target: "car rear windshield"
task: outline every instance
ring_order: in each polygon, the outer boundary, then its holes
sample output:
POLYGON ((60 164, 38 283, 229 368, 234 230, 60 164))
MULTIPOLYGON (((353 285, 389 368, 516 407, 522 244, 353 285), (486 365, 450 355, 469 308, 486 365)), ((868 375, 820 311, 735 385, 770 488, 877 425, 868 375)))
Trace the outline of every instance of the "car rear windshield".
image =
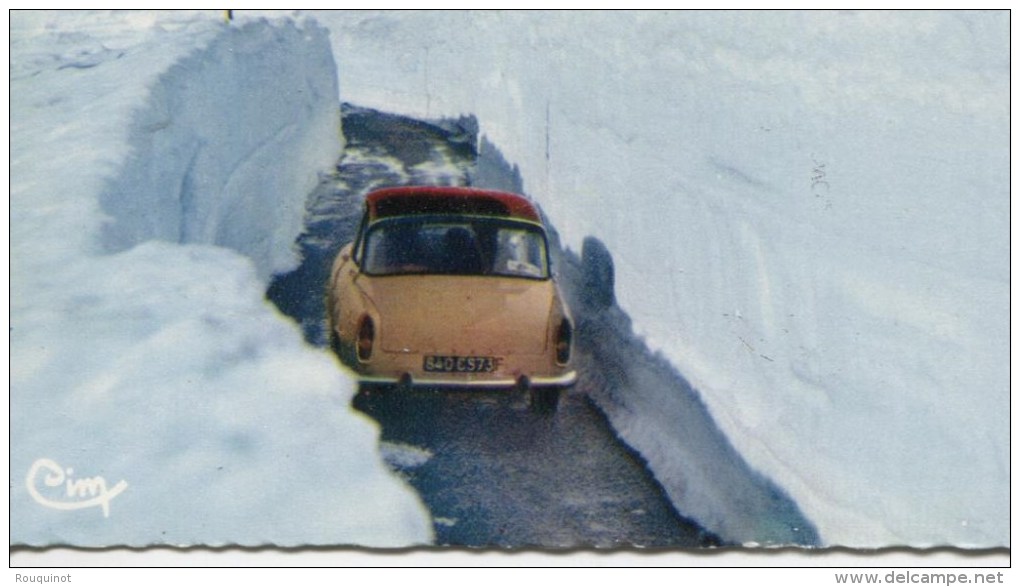
POLYGON ((489 218, 435 217, 405 217, 381 221, 371 226, 364 238, 362 260, 363 272, 372 275, 424 274, 470 275, 490 275, 539 279, 547 279, 549 275, 546 239, 540 227, 528 223, 489 218))

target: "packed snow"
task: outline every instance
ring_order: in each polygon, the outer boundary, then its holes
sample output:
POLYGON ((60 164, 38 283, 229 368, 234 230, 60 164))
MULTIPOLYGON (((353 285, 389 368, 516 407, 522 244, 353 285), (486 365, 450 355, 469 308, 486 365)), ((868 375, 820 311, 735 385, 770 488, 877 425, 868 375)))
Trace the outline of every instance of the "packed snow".
POLYGON ((277 312, 263 297, 271 273, 295 266, 294 240, 301 229, 306 199, 321 173, 333 167, 342 147, 335 66, 326 30, 310 21, 275 20, 228 24, 216 13, 87 13, 14 11, 11 16, 11 544, 88 546, 317 544, 401 547, 431 542, 432 524, 416 493, 388 470, 378 451, 378 428, 348 407, 355 388, 329 354, 305 345, 298 327, 277 312))
MULTIPOLYGON (((443 12, 360 12, 314 14, 330 31, 346 101, 418 116, 477 115, 483 135, 520 168, 525 190, 539 201, 569 246, 577 252, 585 235, 602 239, 614 256, 618 299, 640 335, 688 378, 731 443, 749 463, 789 493, 829 546, 1000 546, 1009 545, 1009 12, 659 12, 615 13, 443 12)), ((641 431, 646 455, 669 477, 673 418, 656 415, 641 431)), ((657 389, 642 389, 649 410, 658 410, 657 389)))
MULTIPOLYGON (((11 537, 13 544, 302 543, 417 544, 431 539, 429 518, 414 494, 382 464, 375 427, 348 409, 352 386, 328 355, 302 344, 299 329, 277 314, 262 298, 269 275, 294 266, 293 243, 316 173, 331 167, 340 149, 337 100, 423 117, 476 115, 486 144, 498 146, 573 250, 595 235, 614 255, 618 301, 641 337, 687 378, 741 458, 789 495, 829 546, 1009 546, 1009 17, 1007 12, 670 12, 666 13, 330 12, 303 15, 239 13, 231 25, 213 13, 11 13, 11 537), (30 494, 31 470, 44 497, 57 499, 61 482, 100 477, 122 489, 107 505, 72 511, 48 509, 30 494)), ((647 457, 660 481, 686 474, 673 456, 676 423, 659 388, 639 388, 632 403, 649 414, 619 432, 647 457)), ((711 520, 711 499, 677 508, 711 520)))

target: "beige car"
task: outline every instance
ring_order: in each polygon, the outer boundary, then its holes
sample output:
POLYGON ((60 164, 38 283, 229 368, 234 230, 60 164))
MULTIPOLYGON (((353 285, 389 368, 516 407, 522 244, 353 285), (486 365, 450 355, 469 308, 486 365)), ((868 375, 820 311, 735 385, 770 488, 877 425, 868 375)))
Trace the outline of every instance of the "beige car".
POLYGON ((547 237, 538 211, 531 201, 517 194, 468 188, 434 187, 404 187, 378 190, 366 196, 365 211, 355 241, 342 248, 331 267, 326 306, 332 346, 344 362, 357 371, 362 382, 441 386, 511 387, 534 390, 532 397, 554 406, 560 389, 576 382, 576 373, 571 367, 573 328, 572 319, 551 273, 547 237))

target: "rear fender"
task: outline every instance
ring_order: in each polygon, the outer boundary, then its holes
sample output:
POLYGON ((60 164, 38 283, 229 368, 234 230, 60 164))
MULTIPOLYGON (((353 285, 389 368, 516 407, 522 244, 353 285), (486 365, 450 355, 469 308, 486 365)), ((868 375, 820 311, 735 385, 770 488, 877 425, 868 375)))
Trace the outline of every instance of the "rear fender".
MULTIPOLYGON (((573 320, 569 310, 563 300, 558 284, 554 289, 554 299, 550 309, 550 313, 547 330, 547 349, 553 353, 555 358, 555 354, 560 335, 561 324, 565 321, 569 323, 570 329, 572 336, 575 329, 573 320)), ((570 363, 569 359, 566 363, 556 363, 562 366, 570 363)))

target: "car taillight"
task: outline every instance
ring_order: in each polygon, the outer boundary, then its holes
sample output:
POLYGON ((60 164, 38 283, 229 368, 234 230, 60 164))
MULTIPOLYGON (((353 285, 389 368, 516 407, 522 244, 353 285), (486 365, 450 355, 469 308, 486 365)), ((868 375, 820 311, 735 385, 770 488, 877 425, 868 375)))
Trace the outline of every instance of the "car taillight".
POLYGON ((363 362, 367 362, 371 357, 374 345, 375 329, 371 318, 365 317, 362 322, 358 332, 356 346, 358 359, 363 362))
POLYGON ((565 365, 569 362, 571 354, 572 340, 572 326, 569 320, 563 320, 560 325, 557 332, 555 349, 556 351, 556 360, 558 364, 565 365))

